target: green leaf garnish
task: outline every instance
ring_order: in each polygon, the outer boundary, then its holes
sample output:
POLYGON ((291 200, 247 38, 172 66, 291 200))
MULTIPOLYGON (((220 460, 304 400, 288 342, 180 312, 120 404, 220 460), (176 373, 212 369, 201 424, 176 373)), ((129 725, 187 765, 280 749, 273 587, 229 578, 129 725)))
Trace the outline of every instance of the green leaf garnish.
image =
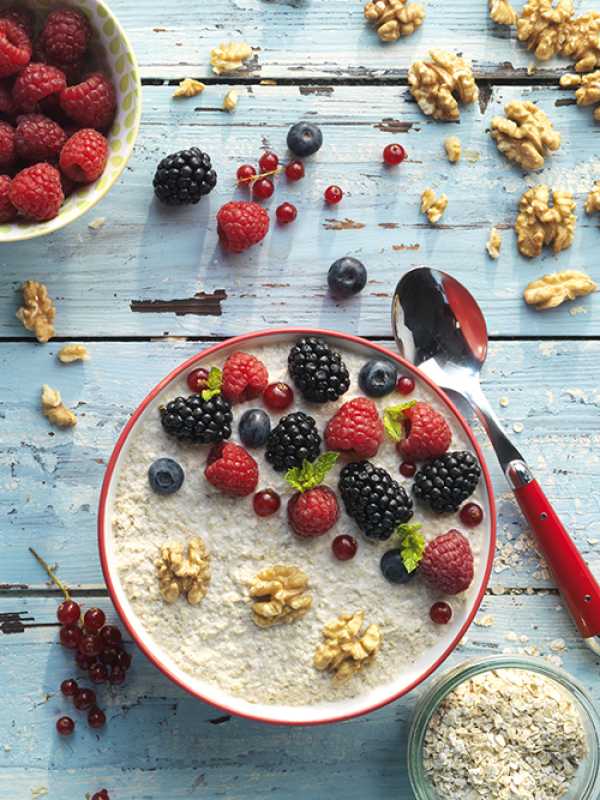
POLYGON ((421 525, 419 522, 402 524, 398 526, 394 533, 395 536, 401 536, 400 548, 403 562, 407 572, 411 573, 416 569, 422 559, 426 544, 424 536, 420 533, 421 525))
POLYGON ((405 403, 385 408, 383 418, 384 429, 388 435, 393 441, 398 442, 404 438, 404 412, 416 404, 416 400, 412 400, 405 403))
POLYGON ((301 492, 304 492, 321 484, 330 470, 339 458, 339 453, 335 452, 326 452, 318 457, 315 461, 311 462, 304 460, 302 466, 290 468, 285 474, 285 478, 291 487, 301 492))
POLYGON ((209 371, 207 382, 207 388, 201 392, 202 399, 206 401, 221 393, 222 379, 222 374, 221 370, 213 366, 209 371))

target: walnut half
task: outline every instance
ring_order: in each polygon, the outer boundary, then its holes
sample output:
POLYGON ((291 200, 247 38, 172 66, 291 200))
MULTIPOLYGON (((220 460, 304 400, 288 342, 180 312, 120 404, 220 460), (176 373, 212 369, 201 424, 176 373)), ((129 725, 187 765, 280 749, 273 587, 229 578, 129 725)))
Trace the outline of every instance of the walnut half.
POLYGON ((317 670, 333 672, 333 680, 339 683, 346 681, 354 674, 370 664, 375 658, 380 648, 383 638, 378 625, 372 623, 363 631, 364 617, 364 611, 359 611, 352 614, 343 614, 326 624, 322 632, 325 641, 317 647, 314 657, 314 665, 317 670))
POLYGON ((517 13, 508 0, 489 0, 489 9, 490 17, 496 24, 514 26, 517 19, 517 13))
POLYGON ((446 195, 442 194, 437 198, 432 188, 428 188, 422 192, 420 208, 421 212, 427 216, 430 223, 435 224, 440 220, 448 204, 448 199, 446 195))
POLYGON ((406 0, 375 0, 375 2, 368 2, 364 8, 364 16, 376 29, 380 40, 386 42, 395 41, 402 37, 408 36, 414 33, 417 28, 421 26, 425 18, 425 9, 417 3, 406 4, 406 0))
POLYGON ((312 605, 312 597, 307 593, 308 583, 308 576, 297 567, 288 565, 275 565, 264 569, 258 573, 250 585, 249 594, 253 598, 252 611, 253 620, 257 626, 265 628, 278 624, 285 624, 293 622, 304 616, 310 609, 312 605))
POLYGON ((573 16, 573 0, 560 0, 553 6, 553 0, 528 0, 517 20, 517 38, 522 42, 526 43, 527 48, 532 51, 539 60, 547 60, 560 52, 565 23, 569 22, 573 16))
POLYGON ((581 73, 589 72, 597 68, 600 64, 600 13, 592 11, 580 17, 569 20, 561 27, 560 36, 560 51, 562 55, 574 59, 576 72, 581 73))
POLYGON ((586 213, 590 215, 596 213, 600 213, 600 181, 596 181, 593 189, 588 194, 584 206, 586 213))
POLYGON ((172 604, 182 595, 186 596, 187 602, 191 605, 198 605, 206 595, 211 576, 210 571, 210 556, 203 542, 198 536, 189 541, 186 556, 183 543, 173 543, 162 546, 160 550, 160 557, 154 561, 158 576, 160 593, 166 603, 172 604))
POLYGON ((544 167, 544 160, 548 153, 558 150, 561 140, 560 134, 554 129, 548 116, 531 101, 512 101, 505 106, 505 117, 495 116, 491 122, 491 136, 495 141, 499 151, 508 159, 518 164, 526 170, 536 170, 544 167))
POLYGON ((36 281, 28 280, 22 285, 23 305, 16 313, 17 318, 21 321, 25 328, 33 332, 39 342, 47 343, 54 334, 53 324, 56 314, 56 309, 45 285, 36 281))
MULTIPOLYGON (((564 88, 577 88, 575 93, 577 105, 584 106, 588 106, 600 102, 600 71, 595 71, 585 75, 575 74, 565 74, 560 79, 560 86, 564 88)), ((600 105, 594 111, 594 118, 600 122, 600 105)))
POLYGON ((573 300, 578 297, 586 295, 596 291, 598 287, 590 277, 582 272, 574 270, 565 271, 548 274, 530 283, 524 291, 524 298, 527 303, 535 306, 537 310, 545 310, 557 307, 566 300, 573 300))
POLYGON ((408 81, 410 90, 423 113, 439 120, 450 121, 459 119, 459 101, 465 104, 476 102, 479 95, 470 64, 459 56, 442 50, 430 50, 430 60, 413 62, 408 73, 408 81))
POLYGON ((252 49, 250 45, 244 42, 230 42, 226 43, 222 43, 217 47, 212 49, 210 53, 210 62, 214 73, 218 75, 235 71, 239 69, 243 64, 247 60, 252 56, 252 49))
POLYGON ((557 190, 552 192, 553 205, 550 207, 550 189, 545 185, 540 185, 531 188, 524 193, 519 203, 519 212, 515 225, 519 250, 522 255, 532 258, 540 255, 544 245, 552 245, 553 251, 557 253, 569 247, 572 243, 576 226, 575 203, 570 192, 557 190))

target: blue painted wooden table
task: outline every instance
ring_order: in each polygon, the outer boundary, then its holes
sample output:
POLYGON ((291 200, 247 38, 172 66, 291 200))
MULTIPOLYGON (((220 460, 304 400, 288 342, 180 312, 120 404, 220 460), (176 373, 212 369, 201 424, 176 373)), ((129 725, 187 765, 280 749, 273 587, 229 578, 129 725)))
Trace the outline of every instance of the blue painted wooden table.
MULTIPOLYGON (((521 445, 593 568, 600 574, 600 505, 596 488, 600 477, 600 300, 596 296, 542 315, 526 308, 520 298, 524 284, 545 271, 584 267, 598 280, 598 223, 583 214, 582 200, 600 171, 597 128, 589 110, 577 108, 556 82, 566 64, 554 60, 528 71, 531 58, 512 37, 487 19, 486 0, 429 0, 425 26, 411 39, 384 47, 363 23, 361 0, 237 0, 183 4, 175 0, 115 0, 112 7, 130 34, 144 78, 144 114, 138 145, 122 180, 94 212, 54 236, 0 249, 0 800, 80 799, 106 785, 114 800, 296 798, 347 800, 411 798, 405 767, 405 736, 417 693, 364 718, 329 727, 290 730, 231 719, 181 693, 137 653, 129 682, 122 689, 101 691, 109 725, 99 734, 80 726, 72 739, 59 741, 52 725, 65 706, 56 690, 72 670, 70 658, 57 643, 54 616, 59 597, 27 551, 32 545, 57 567, 83 604, 99 605, 114 617, 101 577, 95 543, 95 512, 106 459, 129 413, 159 377, 216 338, 287 323, 327 326, 390 342, 389 305, 395 283, 404 270, 420 263, 448 269, 472 288, 487 316, 493 340, 483 382, 498 411, 521 445), (551 116, 564 141, 544 171, 525 179, 573 189, 579 206, 576 241, 570 251, 529 262, 518 256, 511 228, 525 176, 501 160, 485 129, 508 99, 533 99, 551 116), (274 227, 265 243, 240 257, 225 257, 217 245, 214 212, 235 193, 234 169, 268 147, 282 154, 288 125, 305 116, 321 124, 326 143, 297 186, 280 185, 270 207, 287 198, 298 205, 298 220, 287 229, 274 227), (407 66, 431 46, 458 48, 473 62, 482 93, 478 106, 464 111, 459 127, 434 123, 420 114, 406 88, 407 66), (151 181, 156 162, 163 154, 193 144, 209 151, 219 170, 219 187, 199 206, 173 212, 152 201, 151 181), (35 343, 14 318, 21 281, 31 278, 46 282, 58 308, 56 340, 45 346, 35 343), (360 298, 335 304, 325 292, 325 275, 331 260, 353 253, 368 265, 370 282, 360 298), (257 49, 250 65, 236 76, 217 80, 208 69, 209 48, 228 38, 245 39, 257 49), (50 430, 37 405, 42 382, 57 386, 80 417, 75 431, 50 430), (419 194, 429 184, 451 199, 443 224, 432 230, 418 212, 419 194), (86 341, 92 360, 66 367, 55 359, 61 341, 86 341), (173 82, 187 75, 207 81, 207 91, 192 100, 172 101, 173 82), (393 172, 381 167, 382 147, 398 140, 408 149, 409 161, 393 172), (447 163, 441 143, 450 132, 459 134, 466 156, 457 167, 447 163), (503 230, 502 258, 492 263, 483 250, 491 224, 503 230), (347 194, 335 210, 322 206, 322 190, 338 182, 347 194), (21 633, 7 633, 2 621, 21 611, 34 623, 21 633), (241 100, 234 115, 220 110, 228 86, 237 85, 241 100), (185 300, 189 313, 177 316, 175 300, 185 300), (225 289, 220 309, 209 296, 225 289), (87 225, 101 216, 105 224, 95 231, 87 225)), ((600 700, 599 663, 577 637, 487 446, 498 499, 499 544, 495 570, 478 621, 451 660, 521 649, 560 661, 600 700)))

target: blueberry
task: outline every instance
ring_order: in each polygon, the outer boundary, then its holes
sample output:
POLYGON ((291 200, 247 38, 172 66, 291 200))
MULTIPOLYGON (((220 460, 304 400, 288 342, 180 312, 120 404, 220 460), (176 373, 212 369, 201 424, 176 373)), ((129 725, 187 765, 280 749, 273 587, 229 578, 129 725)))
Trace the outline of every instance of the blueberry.
POLYGON ((302 121, 292 126, 288 132, 287 141, 287 146, 295 155, 303 157, 309 156, 315 153, 321 148, 323 140, 322 132, 319 127, 306 121, 302 121))
POLYGON ((248 447, 258 447, 263 446, 266 442, 271 430, 270 418, 266 412, 260 409, 248 409, 241 417, 239 421, 238 430, 240 439, 243 444, 248 447))
POLYGON ((328 273, 328 283, 331 294, 337 298, 347 298, 362 291, 366 284, 367 278, 367 272, 365 267, 358 259, 351 257, 344 257, 335 261, 331 266, 328 273))
POLYGON ((380 561, 380 569, 385 578, 391 583, 400 584, 406 583, 414 577, 416 570, 408 573, 404 565, 400 548, 396 548, 385 552, 380 561))
POLYGON ((151 488, 158 494, 165 495, 171 494, 179 490, 184 481, 184 472, 181 466, 174 460, 170 458, 159 458, 149 467, 148 476, 151 488))
POLYGON ((397 379, 397 369, 392 363, 386 360, 376 359, 368 361, 364 364, 359 373, 359 383, 360 387, 365 394, 372 397, 381 397, 388 394, 394 390, 397 379))

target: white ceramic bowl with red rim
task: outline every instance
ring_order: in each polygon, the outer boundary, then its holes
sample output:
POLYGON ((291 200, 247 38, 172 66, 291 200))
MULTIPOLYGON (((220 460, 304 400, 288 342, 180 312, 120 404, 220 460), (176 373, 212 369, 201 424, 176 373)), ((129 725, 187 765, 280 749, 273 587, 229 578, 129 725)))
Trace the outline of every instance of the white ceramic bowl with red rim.
POLYGON ((358 337, 321 329, 288 328, 257 332, 233 338, 209 348, 181 364, 155 387, 138 407, 125 426, 116 444, 108 464, 100 496, 98 523, 100 558, 105 579, 113 602, 123 622, 138 646, 154 665, 176 684, 198 698, 232 714, 270 723, 297 725, 308 725, 335 722, 368 713, 408 693, 435 671, 455 649, 475 616, 485 592, 493 562, 496 532, 494 499, 490 476, 480 448, 470 428, 446 395, 422 373, 392 351, 358 337), (167 653, 162 651, 136 617, 119 579, 111 527, 112 508, 119 475, 128 447, 131 433, 147 414, 158 414, 158 406, 171 396, 173 383, 189 370, 203 364, 210 365, 216 356, 223 357, 236 350, 252 352, 254 346, 292 342, 302 335, 322 336, 334 346, 352 351, 367 358, 382 356, 396 362, 403 373, 412 375, 435 393, 447 412, 461 428, 480 462, 482 470, 482 491, 485 522, 481 527, 483 542, 472 588, 472 600, 456 610, 453 618, 435 646, 423 654, 412 666, 386 683, 350 699, 300 706, 253 703, 229 694, 213 684, 194 678, 181 669, 167 653))

